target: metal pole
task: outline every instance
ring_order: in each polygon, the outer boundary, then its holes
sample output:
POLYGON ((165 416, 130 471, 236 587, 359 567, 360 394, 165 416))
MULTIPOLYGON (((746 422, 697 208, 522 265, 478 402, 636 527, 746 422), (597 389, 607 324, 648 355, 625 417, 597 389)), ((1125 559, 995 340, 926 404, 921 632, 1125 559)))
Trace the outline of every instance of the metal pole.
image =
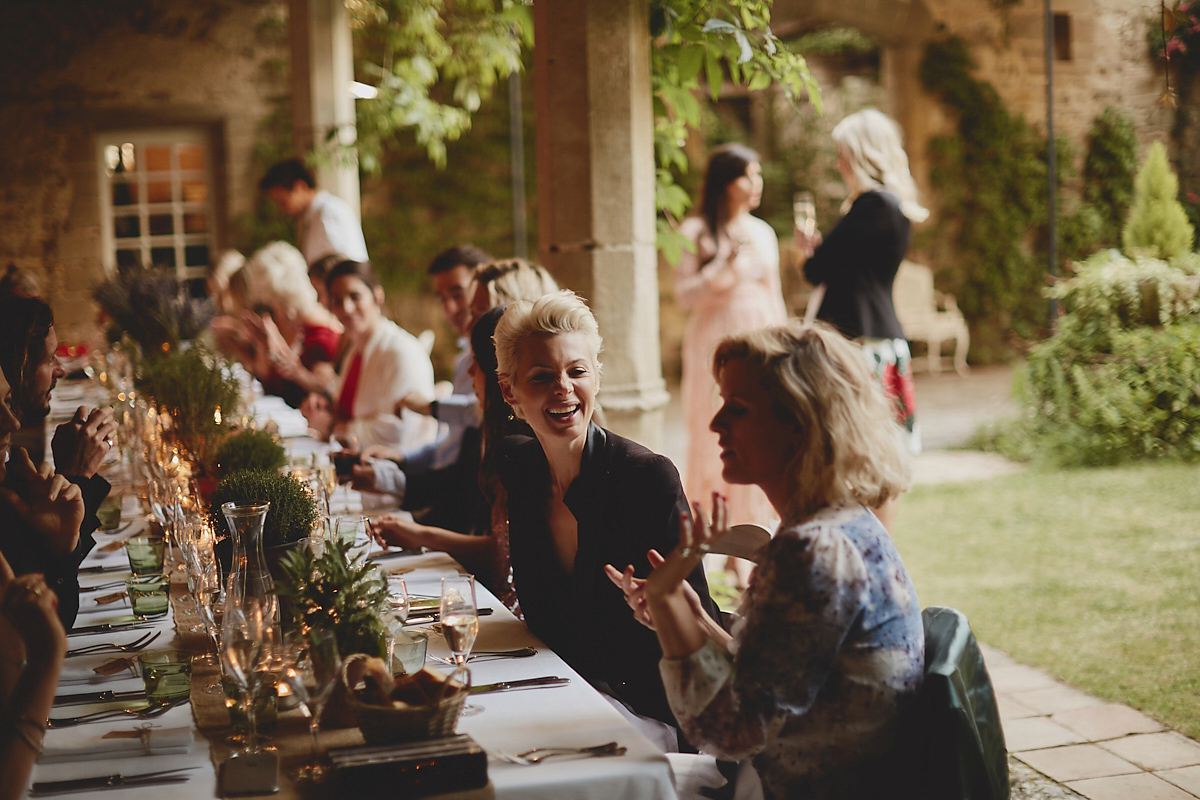
MULTIPOLYGON (((1055 56, 1055 43, 1054 18, 1052 10, 1051 0, 1045 0, 1045 41, 1046 87, 1047 161, 1048 195, 1048 244, 1049 274, 1052 280, 1056 278, 1058 273, 1057 238, 1057 200, 1056 149, 1053 110, 1053 67, 1055 56)), ((1054 330, 1057 314, 1057 301, 1051 297, 1048 307, 1049 329, 1054 330)))
POLYGON ((525 171, 520 72, 514 71, 509 74, 508 84, 509 94, 512 201, 514 256, 522 258, 527 258, 527 222, 525 188, 525 171))

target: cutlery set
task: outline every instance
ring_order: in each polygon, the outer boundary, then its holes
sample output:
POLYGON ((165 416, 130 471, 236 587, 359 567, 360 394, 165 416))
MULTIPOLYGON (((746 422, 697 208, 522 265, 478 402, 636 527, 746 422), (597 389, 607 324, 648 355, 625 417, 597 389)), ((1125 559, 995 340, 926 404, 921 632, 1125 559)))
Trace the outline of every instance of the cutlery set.
POLYGON ((90 655, 111 650, 129 653, 139 652, 147 647, 161 636, 161 631, 148 632, 136 639, 125 644, 111 643, 100 643, 73 649, 67 651, 66 657, 72 657, 90 655))
POLYGON ((564 686, 570 684, 570 679, 553 676, 514 680, 474 686, 469 689, 469 694, 479 694, 546 687, 564 686))
POLYGON ((67 635, 72 636, 100 633, 118 632, 141 628, 151 623, 150 621, 138 620, 130 620, 125 622, 106 623, 90 626, 76 627, 69 631, 67 635))
POLYGON ((176 707, 189 702, 188 698, 184 697, 165 703, 139 708, 110 709, 73 717, 49 718, 47 727, 52 730, 71 727, 81 724, 128 716, 140 719, 151 719, 161 716, 176 707))
MULTIPOLYGON (((509 658, 522 658, 531 657, 537 654, 538 650, 533 647, 524 647, 511 650, 499 651, 476 651, 467 657, 468 662, 480 660, 493 660, 509 658)), ((455 662, 449 658, 434 656, 427 656, 428 659, 446 665, 454 666, 455 662)))

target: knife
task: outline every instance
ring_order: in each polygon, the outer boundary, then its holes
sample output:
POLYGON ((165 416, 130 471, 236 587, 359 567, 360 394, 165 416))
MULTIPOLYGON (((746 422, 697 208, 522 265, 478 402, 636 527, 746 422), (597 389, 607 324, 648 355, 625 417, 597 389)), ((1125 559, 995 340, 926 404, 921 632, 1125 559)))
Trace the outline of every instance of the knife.
POLYGON ((398 557, 402 557, 420 555, 426 551, 422 548, 401 548, 403 549, 376 552, 368 557, 367 561, 376 561, 398 557))
POLYGON ((77 569, 77 574, 95 574, 112 572, 129 571, 129 564, 115 564, 111 565, 101 565, 77 569))
POLYGON ((146 786, 187 782, 191 776, 178 774, 198 767, 187 767, 127 776, 119 774, 61 781, 34 782, 28 796, 46 796, 92 790, 114 789, 123 787, 146 786))
POLYGON ((119 692, 111 690, 106 690, 98 692, 59 695, 54 698, 53 706, 60 706, 141 699, 145 699, 145 690, 138 690, 119 692))
POLYGON ((550 676, 536 678, 524 679, 472 686, 469 690, 469 694, 479 694, 535 687, 548 687, 568 685, 571 679, 550 676))
POLYGON ((139 628, 152 623, 150 621, 136 620, 126 622, 108 623, 75 628, 68 632, 68 636, 80 635, 97 633, 116 632, 139 628))
MULTIPOLYGON (((411 611, 405 624, 410 624, 436 622, 440 620, 440 609, 417 610, 411 611)), ((488 607, 478 609, 477 615, 481 617, 493 614, 493 609, 488 607)))

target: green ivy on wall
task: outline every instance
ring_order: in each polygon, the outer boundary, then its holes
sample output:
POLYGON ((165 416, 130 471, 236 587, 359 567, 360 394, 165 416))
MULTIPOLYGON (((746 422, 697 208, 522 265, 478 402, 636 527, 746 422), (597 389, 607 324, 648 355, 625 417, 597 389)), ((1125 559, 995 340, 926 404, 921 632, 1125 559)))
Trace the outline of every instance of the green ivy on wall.
MULTIPOLYGON (((956 36, 928 43, 920 68, 921 82, 956 113, 956 134, 936 137, 930 142, 931 182, 939 194, 941 232, 925 239, 937 263, 962 265, 953 274, 958 303, 972 326, 972 350, 976 360, 998 359, 1047 334, 1047 184, 1045 137, 1020 116, 1009 111, 994 86, 973 76, 976 66, 965 42, 956 36)), ((1058 171, 1058 254, 1065 266, 1117 241, 1131 195, 1134 163, 1132 125, 1121 113, 1108 109, 1095 122, 1089 139, 1081 190, 1064 191, 1064 185, 1077 186, 1077 147, 1062 137, 1055 142, 1058 171)))

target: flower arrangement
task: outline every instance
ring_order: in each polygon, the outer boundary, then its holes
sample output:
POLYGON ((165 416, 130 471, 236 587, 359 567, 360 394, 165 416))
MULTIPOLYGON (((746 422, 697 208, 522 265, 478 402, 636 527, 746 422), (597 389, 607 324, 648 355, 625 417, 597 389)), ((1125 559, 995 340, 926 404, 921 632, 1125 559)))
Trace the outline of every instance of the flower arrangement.
POLYGON ((116 274, 94 289, 93 296, 112 320, 115 327, 139 345, 144 356, 152 359, 157 353, 172 351, 183 341, 193 339, 205 330, 213 317, 214 311, 210 300, 192 298, 177 278, 167 270, 138 266, 118 266, 116 274))

